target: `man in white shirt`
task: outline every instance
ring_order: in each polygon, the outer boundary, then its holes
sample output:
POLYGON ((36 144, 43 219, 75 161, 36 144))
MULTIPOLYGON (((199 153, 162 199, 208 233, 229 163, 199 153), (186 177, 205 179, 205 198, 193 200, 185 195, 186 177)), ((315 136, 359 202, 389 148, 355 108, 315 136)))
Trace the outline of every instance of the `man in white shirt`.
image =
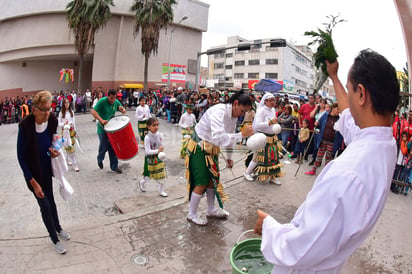
POLYGON ((258 218, 255 228, 255 232, 262 235, 261 249, 267 261, 275 265, 272 273, 340 273, 346 261, 368 236, 376 223, 384 207, 389 190, 396 160, 396 144, 392 135, 391 122, 393 114, 399 101, 399 85, 394 67, 382 56, 370 50, 363 50, 356 58, 349 72, 346 86, 349 92, 347 94, 337 75, 338 63, 327 63, 327 70, 333 83, 339 107, 342 112, 340 120, 335 124, 335 129, 341 133, 347 146, 344 152, 337 158, 329 163, 319 175, 305 201, 299 208, 290 223, 281 224, 266 213, 258 210, 258 218))

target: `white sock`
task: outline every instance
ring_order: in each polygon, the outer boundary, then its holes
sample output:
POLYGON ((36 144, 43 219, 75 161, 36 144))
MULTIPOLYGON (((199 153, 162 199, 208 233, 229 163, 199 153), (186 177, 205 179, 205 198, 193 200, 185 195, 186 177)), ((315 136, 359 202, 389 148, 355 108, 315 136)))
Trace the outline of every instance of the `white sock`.
POLYGON ((157 180, 155 181, 158 183, 158 187, 159 193, 162 193, 163 192, 164 184, 164 183, 157 180))
POLYGON ((70 157, 69 155, 70 162, 71 161, 74 168, 78 168, 77 162, 75 157, 74 153, 69 153, 70 157))
POLYGON ((253 172, 257 165, 257 162, 256 162, 252 160, 249 164, 246 170, 247 175, 248 174, 251 174, 253 172))
POLYGON ((207 198, 208 212, 213 212, 214 208, 215 209, 214 205, 215 197, 215 189, 211 188, 207 188, 206 195, 207 193, 207 198))
POLYGON ((150 181, 150 177, 146 176, 144 176, 143 181, 144 179, 145 183, 148 183, 150 181))
POLYGON ((198 206, 203 195, 196 194, 195 192, 192 192, 191 197, 189 204, 189 216, 192 217, 197 216, 197 212, 198 206))

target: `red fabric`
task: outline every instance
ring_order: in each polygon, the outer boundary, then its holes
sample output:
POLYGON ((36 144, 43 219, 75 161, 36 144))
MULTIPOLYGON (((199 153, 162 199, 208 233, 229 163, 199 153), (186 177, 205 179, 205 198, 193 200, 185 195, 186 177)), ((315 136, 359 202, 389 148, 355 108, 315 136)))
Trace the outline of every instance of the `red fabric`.
POLYGON ((312 107, 309 103, 307 103, 303 105, 302 106, 299 110, 299 113, 301 117, 300 122, 301 122, 301 124, 304 119, 308 119, 309 121, 309 129, 313 131, 315 119, 310 117, 310 113, 313 111, 316 106, 316 104, 315 103, 312 107))
POLYGON ((399 129, 400 136, 404 131, 408 131, 408 136, 412 136, 412 128, 409 128, 409 124, 407 120, 403 119, 402 120, 396 121, 394 121, 393 126, 393 135, 396 140, 397 140, 401 137, 399 136, 398 135, 398 123, 400 126, 400 131, 399 129))

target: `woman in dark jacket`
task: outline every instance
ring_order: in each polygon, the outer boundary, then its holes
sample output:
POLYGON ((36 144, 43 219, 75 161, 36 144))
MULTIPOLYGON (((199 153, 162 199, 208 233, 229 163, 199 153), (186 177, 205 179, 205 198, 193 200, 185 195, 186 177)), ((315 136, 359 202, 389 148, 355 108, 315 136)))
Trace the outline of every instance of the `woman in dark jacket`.
POLYGON ((60 153, 51 147, 52 145, 53 136, 56 132, 58 123, 57 119, 51 112, 52 97, 50 92, 46 91, 41 91, 34 95, 32 113, 25 117, 19 125, 17 145, 17 152, 18 160, 24 175, 26 183, 29 189, 34 195, 39 205, 43 221, 48 231, 50 237, 55 246, 56 252, 63 254, 68 250, 65 247, 59 240, 58 236, 62 239, 69 240, 70 236, 67 232, 63 230, 60 224, 53 194, 51 158, 57 157, 60 153))

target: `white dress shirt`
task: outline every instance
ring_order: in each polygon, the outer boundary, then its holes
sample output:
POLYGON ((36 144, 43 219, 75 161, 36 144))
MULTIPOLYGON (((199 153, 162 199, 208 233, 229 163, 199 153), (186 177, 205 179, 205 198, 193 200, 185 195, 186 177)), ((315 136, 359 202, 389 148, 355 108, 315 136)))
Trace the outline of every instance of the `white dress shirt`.
POLYGON ((178 125, 183 129, 190 128, 188 127, 193 127, 195 125, 196 119, 195 115, 193 113, 189 114, 188 112, 185 112, 181 117, 178 125))
POLYGON ((147 119, 151 117, 150 110, 149 106, 145 104, 143 107, 139 105, 136 109, 135 116, 135 118, 139 121, 147 120, 147 119))
MULTIPOLYGON (((209 142, 217 146, 230 147, 234 145, 242 140, 242 133, 235 133, 238 117, 232 117, 232 104, 218 104, 209 108, 203 115, 199 122, 195 128, 197 134, 201 139, 209 142)), ((232 159, 230 153, 227 153, 228 159, 232 159)))
POLYGON ((264 218, 261 249, 266 259, 275 265, 272 273, 320 273, 325 274, 340 273, 344 264, 349 257, 362 243, 370 233, 378 219, 384 207, 394 170, 396 159, 396 146, 391 127, 371 127, 360 129, 355 123, 350 111, 346 108, 335 125, 335 129, 341 133, 348 145, 344 152, 337 158, 329 163, 318 176, 304 203, 300 206, 291 222, 287 224, 280 224, 270 216, 264 218))

